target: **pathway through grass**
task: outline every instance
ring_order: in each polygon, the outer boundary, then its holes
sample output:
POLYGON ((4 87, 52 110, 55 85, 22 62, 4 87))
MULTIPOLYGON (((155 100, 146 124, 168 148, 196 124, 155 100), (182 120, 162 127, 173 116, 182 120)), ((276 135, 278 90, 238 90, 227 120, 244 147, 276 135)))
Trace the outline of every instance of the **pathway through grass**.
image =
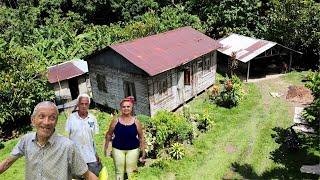
MULTIPOLYGON (((173 162, 163 169, 145 168, 140 172, 138 179, 219 179, 223 178, 230 179, 246 178, 255 179, 277 178, 294 177, 298 178, 307 176, 301 175, 297 169, 290 169, 298 172, 281 171, 286 168, 283 164, 274 162, 274 152, 278 152, 279 145, 274 140, 271 135, 276 133, 273 128, 286 128, 292 124, 292 104, 285 101, 285 98, 272 98, 268 92, 279 92, 284 94, 289 83, 280 78, 276 79, 262 81, 254 84, 246 84, 249 90, 247 98, 244 103, 237 107, 230 110, 214 106, 216 126, 212 130, 198 138, 195 142, 195 147, 189 150, 193 155, 182 160, 173 162), (293 174, 287 177, 284 172, 293 174)), ((191 103, 192 108, 203 108, 203 99, 200 98, 191 103)))

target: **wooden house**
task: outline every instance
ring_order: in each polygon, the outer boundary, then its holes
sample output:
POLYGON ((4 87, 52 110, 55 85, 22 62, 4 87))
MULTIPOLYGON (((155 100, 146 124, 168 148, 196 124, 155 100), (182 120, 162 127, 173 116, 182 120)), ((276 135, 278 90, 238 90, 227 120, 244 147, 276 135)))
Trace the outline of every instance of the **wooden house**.
POLYGON ((217 48, 219 48, 219 43, 198 31, 190 27, 184 27, 178 29, 139 39, 109 46, 108 47, 85 58, 88 63, 90 80, 91 80, 93 99, 96 103, 110 107, 114 109, 119 109, 119 102, 125 97, 130 96, 134 96, 136 100, 135 107, 135 114, 154 115, 159 109, 164 109, 172 111, 209 87, 215 82, 216 62, 217 48))
POLYGON ((69 102, 77 98, 78 95, 84 93, 91 94, 91 88, 88 70, 87 62, 82 60, 74 60, 55 65, 48 68, 48 82, 52 85, 55 92, 57 104, 62 104, 66 102, 69 102))

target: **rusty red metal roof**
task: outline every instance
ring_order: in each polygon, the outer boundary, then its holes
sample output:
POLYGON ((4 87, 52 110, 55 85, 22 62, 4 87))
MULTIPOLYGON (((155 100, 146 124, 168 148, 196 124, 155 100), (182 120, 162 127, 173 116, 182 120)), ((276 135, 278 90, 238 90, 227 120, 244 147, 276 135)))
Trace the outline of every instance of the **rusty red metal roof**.
POLYGON ((150 36, 147 37, 125 42, 119 44, 111 45, 110 48, 117 52, 128 60, 135 65, 143 70, 151 76, 155 75, 189 62, 220 47, 220 45, 218 42, 202 33, 190 27, 181 28, 150 36))
POLYGON ((53 66, 49 67, 48 70, 48 81, 51 83, 55 83, 59 81, 64 81, 62 80, 70 79, 74 77, 79 76, 88 72, 87 62, 82 60, 73 60, 75 61, 70 61, 53 66))

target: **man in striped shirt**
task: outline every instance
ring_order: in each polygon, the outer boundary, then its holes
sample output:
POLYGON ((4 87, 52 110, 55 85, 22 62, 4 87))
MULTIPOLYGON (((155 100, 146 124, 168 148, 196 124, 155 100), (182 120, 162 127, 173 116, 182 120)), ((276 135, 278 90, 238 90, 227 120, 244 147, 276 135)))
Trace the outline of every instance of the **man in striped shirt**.
POLYGON ((37 131, 35 132, 24 135, 12 151, 10 156, 0 163, 0 174, 7 170, 16 160, 22 156, 25 156, 26 160, 25 175, 25 179, 30 180, 46 179, 49 180, 68 180, 72 178, 72 175, 83 175, 87 179, 97 179, 96 175, 89 171, 87 165, 84 161, 79 151, 71 140, 60 135, 55 132, 58 116, 58 110, 55 104, 49 101, 45 101, 38 104, 34 109, 31 120, 37 131))

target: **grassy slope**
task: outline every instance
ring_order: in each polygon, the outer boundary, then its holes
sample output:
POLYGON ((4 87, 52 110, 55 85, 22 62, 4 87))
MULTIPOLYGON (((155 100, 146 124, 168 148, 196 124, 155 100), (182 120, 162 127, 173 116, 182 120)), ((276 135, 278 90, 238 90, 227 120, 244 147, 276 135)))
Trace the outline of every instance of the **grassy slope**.
MULTIPOLYGON (((278 127, 287 128, 292 122, 292 115, 288 116, 289 106, 283 99, 264 99, 269 91, 277 91, 277 86, 272 81, 264 85, 260 85, 250 84, 246 85, 248 90, 248 95, 244 102, 237 107, 230 110, 214 106, 209 107, 215 112, 215 125, 213 129, 197 138, 194 142, 194 146, 188 147, 188 155, 185 159, 178 161, 171 161, 164 169, 147 167, 141 168, 137 179, 209 179, 234 178, 243 178, 255 179, 260 178, 264 179, 275 178, 281 178, 280 173, 293 173, 292 177, 300 177, 293 171, 279 171, 285 166, 280 163, 275 163, 270 156, 279 147, 270 136, 275 132, 271 128, 278 127), (239 173, 233 172, 231 167, 234 162, 234 168, 239 169, 239 173)), ((111 118, 108 114, 104 114, 97 116, 100 127, 100 134, 96 136, 98 151, 102 158, 102 162, 108 169, 110 179, 114 179, 114 169, 112 159, 102 157, 102 144, 105 130, 111 118)), ((0 179, 23 179, 24 175, 24 160, 21 158, 8 170, 4 174, 0 175, 0 179)), ((18 140, 12 140, 5 143, 5 148, 0 150, 0 160, 4 159, 9 153, 18 140)), ((301 73, 290 73, 283 78, 291 84, 300 84, 301 73)), ((200 97, 190 103, 191 109, 204 108, 208 108, 209 104, 204 104, 200 97)), ((57 127, 58 132, 64 134, 63 128, 66 119, 64 114, 59 116, 59 121, 57 127)))
MULTIPOLYGON (((279 150, 279 146, 270 135, 277 133, 272 128, 286 128, 291 125, 293 116, 290 112, 291 105, 282 98, 271 98, 268 92, 276 92, 287 88, 280 87, 290 84, 297 84, 302 85, 301 80, 301 73, 294 72, 287 75, 283 78, 286 82, 272 80, 263 82, 259 84, 248 84, 249 95, 240 106, 229 110, 218 107, 214 107, 216 125, 212 130, 198 138, 194 143, 194 148, 189 150, 193 155, 181 160, 170 163, 169 166, 163 169, 149 168, 141 169, 138 179, 219 179, 223 178, 232 179, 244 178, 255 179, 286 178, 314 178, 300 173, 299 170, 304 157, 301 153, 297 154, 298 158, 301 162, 293 160, 295 155, 288 155, 288 161, 277 161, 279 152, 284 153, 279 150), (294 164, 295 162, 295 168, 289 168, 294 164)), ((202 99, 198 99, 191 103, 191 106, 195 108, 205 108, 202 99)))
MULTIPOLYGON (((230 110, 224 108, 214 107, 216 124, 212 130, 198 138, 194 143, 195 147, 191 150, 193 155, 192 156, 180 161, 175 161, 170 164, 168 168, 161 172, 161 178, 166 179, 174 174, 179 179, 200 179, 218 179, 224 176, 228 170, 232 162, 245 160, 248 153, 252 153, 254 151, 261 151, 256 145, 261 132, 257 129, 262 128, 261 122, 264 117, 264 108, 256 104, 261 104, 261 97, 256 86, 250 85, 250 94, 243 104, 236 108, 230 110), (227 152, 229 147, 231 149, 229 153, 227 152), (251 146, 254 145, 253 150, 251 146)), ((144 179, 155 178, 154 173, 150 172, 149 168, 147 168, 140 173, 144 179)), ((203 108, 202 99, 197 99, 191 106, 198 108, 203 108)), ((263 154, 256 154, 256 159, 262 159, 263 154)), ((269 137, 263 137, 262 141, 268 141, 269 137)))
MULTIPOLYGON (((24 165, 24 160, 25 159, 21 158, 15 162, 6 172, 0 175, 0 179, 15 179, 19 180, 20 179, 24 179, 24 170, 25 172, 24 165)), ((5 147, 4 148, 0 150, 0 159, 1 161, 7 157, 10 153, 13 148, 18 141, 18 139, 14 139, 4 143, 5 147)))

